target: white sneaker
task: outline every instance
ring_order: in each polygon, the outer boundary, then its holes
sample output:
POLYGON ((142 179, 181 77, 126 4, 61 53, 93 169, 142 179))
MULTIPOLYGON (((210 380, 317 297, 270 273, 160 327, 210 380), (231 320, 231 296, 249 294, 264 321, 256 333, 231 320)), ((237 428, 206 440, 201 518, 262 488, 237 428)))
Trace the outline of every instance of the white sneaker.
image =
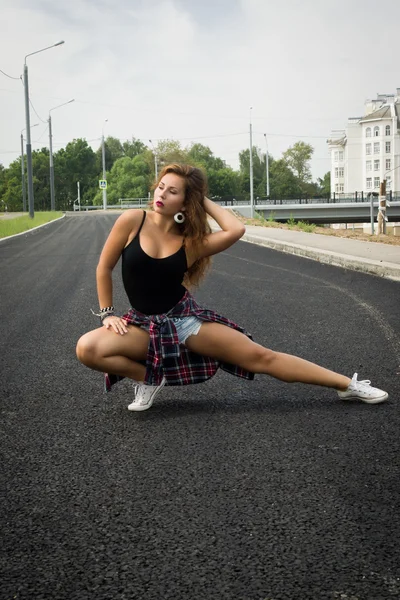
POLYGON ((370 380, 357 381, 357 373, 355 373, 347 389, 344 391, 337 390, 339 397, 344 400, 351 399, 359 399, 367 403, 374 404, 384 402, 388 397, 388 393, 377 388, 372 387, 370 380))
POLYGON ((165 376, 159 386, 152 386, 138 383, 134 386, 135 394, 135 400, 128 406, 128 410, 133 411, 145 411, 151 407, 155 397, 162 388, 166 383, 165 376))

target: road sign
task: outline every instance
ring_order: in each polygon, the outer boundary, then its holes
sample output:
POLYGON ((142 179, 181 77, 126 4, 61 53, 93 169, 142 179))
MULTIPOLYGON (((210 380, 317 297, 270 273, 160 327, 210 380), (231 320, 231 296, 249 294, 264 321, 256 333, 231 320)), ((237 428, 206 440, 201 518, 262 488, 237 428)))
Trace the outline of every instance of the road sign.
POLYGON ((99 180, 99 188, 102 189, 107 189, 107 180, 99 180))

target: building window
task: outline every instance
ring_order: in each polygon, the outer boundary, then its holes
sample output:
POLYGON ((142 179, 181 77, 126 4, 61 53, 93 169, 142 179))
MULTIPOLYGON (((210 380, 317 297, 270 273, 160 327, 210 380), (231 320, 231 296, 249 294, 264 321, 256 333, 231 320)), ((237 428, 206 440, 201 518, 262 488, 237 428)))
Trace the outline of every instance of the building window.
POLYGON ((391 142, 386 142, 385 145, 385 149, 386 153, 390 153, 391 151, 391 142))
POLYGON ((372 189, 372 178, 367 178, 366 181, 366 188, 368 189, 372 189))
POLYGON ((374 188, 379 188, 380 184, 380 177, 374 177, 374 188))
POLYGON ((344 191, 344 184, 339 184, 339 193, 343 193, 344 191))
POLYGON ((338 176, 338 167, 335 167, 335 177, 337 180, 338 176))
POLYGON ((391 159, 386 159, 385 163, 385 167, 386 171, 392 170, 391 169, 391 159))
POLYGON ((371 137, 371 129, 369 126, 366 130, 366 137, 371 137))
POLYGON ((380 144, 379 142, 375 142, 374 145, 374 154, 379 154, 380 152, 380 144))
POLYGON ((374 160, 374 171, 379 171, 380 167, 380 161, 378 160, 374 160))
POLYGON ((371 143, 367 143, 366 146, 366 155, 371 155, 371 143))
POLYGON ((389 175, 386 180, 386 189, 387 191, 391 189, 391 178, 389 175))
POLYGON ((386 136, 390 136, 391 134, 391 130, 390 125, 386 125, 385 130, 385 134, 386 136))
POLYGON ((344 167, 339 167, 338 172, 338 176, 339 178, 343 178, 344 176, 344 167))
POLYGON ((366 171, 368 172, 372 171, 372 162, 373 161, 369 160, 367 161, 366 162, 366 171))
POLYGON ((379 128, 380 127, 376 126, 374 128, 374 137, 378 137, 379 135, 379 128))
POLYGON ((344 153, 343 151, 339 151, 339 161, 343 161, 344 157, 344 153))
POLYGON ((339 189, 339 184, 336 183, 335 186, 335 192, 338 193, 339 189))
POLYGON ((334 161, 337 162, 338 160, 338 153, 339 155, 338 151, 335 151, 334 154, 334 161))

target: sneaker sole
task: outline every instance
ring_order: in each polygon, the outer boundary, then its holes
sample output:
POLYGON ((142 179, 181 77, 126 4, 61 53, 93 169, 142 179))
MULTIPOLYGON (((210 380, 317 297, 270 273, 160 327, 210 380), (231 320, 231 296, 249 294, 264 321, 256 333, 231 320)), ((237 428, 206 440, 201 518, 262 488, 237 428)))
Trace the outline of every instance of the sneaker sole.
POLYGON ((153 393, 147 405, 136 405, 132 403, 127 407, 129 411, 140 412, 147 410, 152 406, 155 397, 161 390, 164 386, 166 382, 164 379, 162 382, 156 389, 153 393))
POLYGON ((359 396, 347 396, 345 397, 339 396, 340 399, 344 401, 351 400, 359 400, 365 403, 372 404, 376 404, 381 403, 387 400, 388 399, 388 395, 386 392, 383 396, 371 398, 363 398, 359 396))

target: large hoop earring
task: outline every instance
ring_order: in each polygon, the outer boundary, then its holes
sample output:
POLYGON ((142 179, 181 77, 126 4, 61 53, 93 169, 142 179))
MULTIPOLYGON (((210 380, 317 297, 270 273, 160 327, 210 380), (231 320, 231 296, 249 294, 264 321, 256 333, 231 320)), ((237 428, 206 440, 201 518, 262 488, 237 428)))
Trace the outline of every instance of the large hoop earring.
POLYGON ((178 224, 182 224, 185 220, 185 215, 181 212, 179 212, 174 215, 174 221, 178 224))

